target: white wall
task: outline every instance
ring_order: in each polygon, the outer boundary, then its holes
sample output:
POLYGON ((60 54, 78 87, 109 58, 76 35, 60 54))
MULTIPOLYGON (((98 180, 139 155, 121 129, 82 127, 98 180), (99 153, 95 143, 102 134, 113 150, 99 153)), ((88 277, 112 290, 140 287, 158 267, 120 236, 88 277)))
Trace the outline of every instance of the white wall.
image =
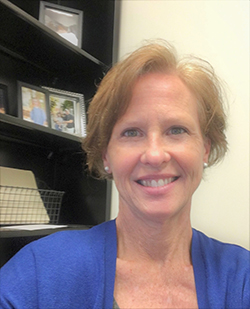
MULTIPOLYGON (((202 57, 212 63, 220 77, 226 81, 229 89, 228 93, 230 105, 229 127, 227 135, 230 147, 230 151, 222 164, 207 170, 205 179, 194 196, 192 214, 192 226, 201 230, 208 235, 227 242, 231 242, 249 248, 249 0, 220 0, 216 1, 204 0, 162 0, 121 0, 121 14, 118 53, 119 58, 139 47, 144 39, 163 38, 174 44, 180 54, 187 54, 192 53, 202 57)), ((116 216, 118 204, 118 195, 114 187, 112 198, 112 217, 116 216)))

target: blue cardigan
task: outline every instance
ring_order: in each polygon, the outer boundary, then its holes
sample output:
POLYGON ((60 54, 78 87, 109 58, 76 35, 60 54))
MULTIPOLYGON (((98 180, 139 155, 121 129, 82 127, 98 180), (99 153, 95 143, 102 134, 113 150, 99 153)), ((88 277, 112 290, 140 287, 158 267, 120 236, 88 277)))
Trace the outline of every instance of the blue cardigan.
MULTIPOLYGON (((84 231, 71 231, 59 232, 43 238, 28 245, 17 253, 0 271, 0 308, 33 309, 67 309, 112 309, 117 250, 116 228, 115 221, 110 221, 84 231)), ((199 308, 208 309, 221 309, 228 308, 237 309, 250 308, 250 252, 238 246, 222 243, 207 237, 200 232, 193 230, 192 249, 192 257, 199 308)))

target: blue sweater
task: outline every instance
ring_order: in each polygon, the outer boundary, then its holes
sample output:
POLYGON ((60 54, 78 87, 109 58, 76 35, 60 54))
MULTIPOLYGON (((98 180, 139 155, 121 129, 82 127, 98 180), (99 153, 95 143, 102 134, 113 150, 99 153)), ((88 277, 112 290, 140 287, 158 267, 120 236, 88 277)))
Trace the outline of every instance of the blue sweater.
MULTIPOLYGON (((33 309, 61 309, 65 308, 70 309, 112 309, 117 250, 116 226, 113 220, 85 231, 71 231, 59 232, 43 238, 30 244, 21 250, 0 270, 0 308, 33 309)), ((207 237, 200 232, 193 230, 192 249, 192 257, 199 308, 208 309, 222 309, 226 308, 237 309, 250 308, 250 252, 238 246, 222 243, 207 237)))

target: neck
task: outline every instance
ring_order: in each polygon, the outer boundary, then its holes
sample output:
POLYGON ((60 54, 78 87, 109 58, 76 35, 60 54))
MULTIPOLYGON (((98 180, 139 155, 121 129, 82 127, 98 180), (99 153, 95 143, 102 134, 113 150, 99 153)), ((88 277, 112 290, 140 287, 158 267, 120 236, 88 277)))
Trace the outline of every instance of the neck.
POLYGON ((169 262, 183 263, 187 265, 191 264, 191 257, 190 253, 192 234, 191 224, 190 222, 189 215, 185 214, 180 217, 163 220, 144 220, 133 215, 124 214, 121 210, 116 220, 118 240, 118 258, 129 260, 143 259, 149 261, 162 263, 169 262))

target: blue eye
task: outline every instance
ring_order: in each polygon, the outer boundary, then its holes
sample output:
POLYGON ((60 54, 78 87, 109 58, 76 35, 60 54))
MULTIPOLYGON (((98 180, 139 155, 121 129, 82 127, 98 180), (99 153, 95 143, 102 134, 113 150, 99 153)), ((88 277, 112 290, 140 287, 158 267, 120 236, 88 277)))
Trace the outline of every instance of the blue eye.
POLYGON ((137 131, 139 130, 133 129, 128 129, 130 130, 126 130, 123 134, 124 136, 129 137, 136 137, 140 135, 141 134, 137 131))
POLYGON ((175 127, 170 130, 170 134, 174 135, 178 135, 181 134, 186 133, 186 130, 183 128, 179 127, 175 127))

